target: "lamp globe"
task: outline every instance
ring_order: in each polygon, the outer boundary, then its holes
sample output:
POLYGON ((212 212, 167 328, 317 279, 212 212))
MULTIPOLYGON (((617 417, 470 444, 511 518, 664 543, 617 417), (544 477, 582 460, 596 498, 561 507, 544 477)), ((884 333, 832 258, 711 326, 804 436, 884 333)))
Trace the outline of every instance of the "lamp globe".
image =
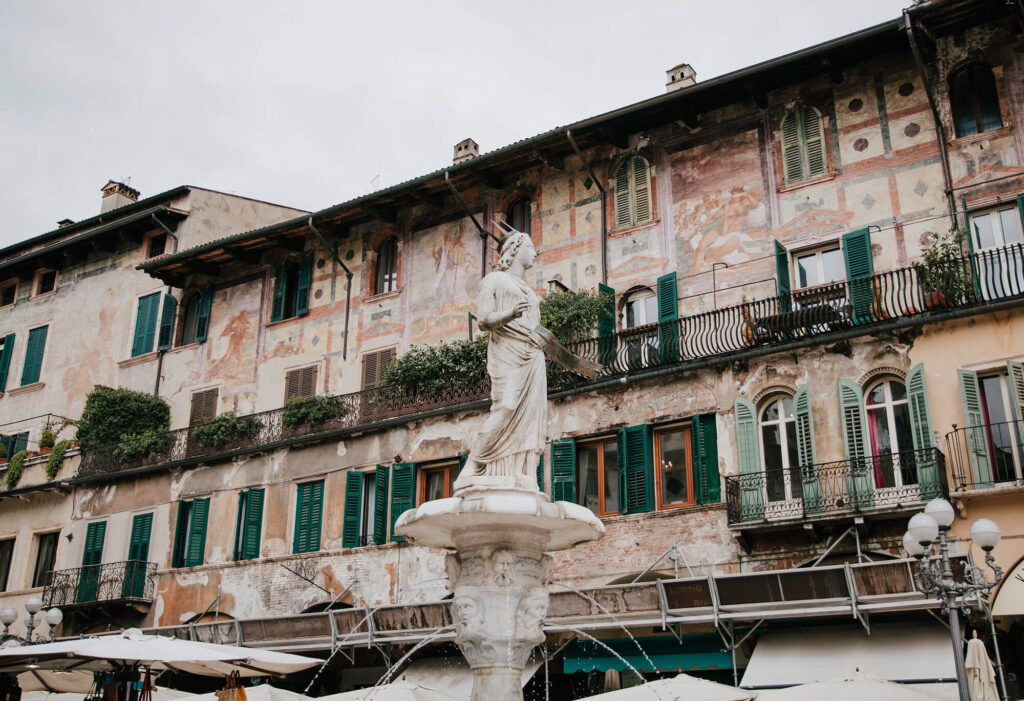
POLYGON ((927 547, 938 537, 938 525, 933 517, 925 513, 918 513, 912 517, 908 523, 908 531, 913 538, 923 547, 927 547))
POLYGON ((937 498, 929 501, 925 508, 924 513, 932 517, 936 522, 940 529, 945 530, 949 528, 954 520, 955 514, 953 507, 948 501, 942 498, 937 498))
POLYGON ((15 622, 18 617, 18 611, 12 606, 8 606, 0 610, 0 623, 6 626, 9 626, 15 622))
POLYGON ((908 555, 915 558, 919 558, 924 555, 924 549, 913 537, 909 532, 906 532, 903 537, 903 546, 908 555))
POLYGON ((32 614, 39 612, 42 608, 42 601, 40 597, 36 595, 33 595, 28 598, 24 604, 25 610, 32 614))
POLYGON ((977 520, 973 523, 970 531, 970 535, 973 542, 986 552, 991 551, 1001 539, 1001 532, 997 524, 990 519, 982 518, 977 520))

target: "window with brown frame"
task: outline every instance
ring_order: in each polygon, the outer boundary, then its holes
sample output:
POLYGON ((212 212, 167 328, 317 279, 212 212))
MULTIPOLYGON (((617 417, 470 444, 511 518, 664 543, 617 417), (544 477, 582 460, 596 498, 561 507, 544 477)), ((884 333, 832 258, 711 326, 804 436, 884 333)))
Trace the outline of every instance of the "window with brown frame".
POLYGON ((145 258, 150 259, 164 254, 166 247, 167 235, 164 231, 150 235, 144 242, 145 258))
POLYGON ((598 516, 610 516, 619 513, 619 465, 617 441, 614 436, 576 445, 577 477, 577 502, 585 506, 598 516))
POLYGON ((378 386, 383 379, 384 371, 396 357, 396 348, 389 348, 378 351, 371 352, 364 355, 362 359, 362 389, 369 389, 378 386))
POLYGON ((211 389, 199 391, 192 394, 190 417, 189 426, 196 426, 213 420, 216 416, 219 392, 218 388, 211 388, 211 389))
POLYGON ((57 271, 49 269, 41 269, 36 272, 34 283, 33 296, 37 296, 49 293, 55 291, 57 279, 57 271))
POLYGON ((693 475, 693 462, 691 434, 689 425, 658 428, 654 434, 655 453, 654 457, 655 487, 657 509, 672 508, 696 504, 693 475))
POLYGON ((460 469, 458 461, 429 467, 423 469, 419 497, 419 503, 451 497, 454 491, 453 486, 460 469))
POLYGON ((397 281, 398 277, 398 242, 397 237, 390 237, 382 243, 377 252, 377 257, 374 284, 374 294, 382 294, 394 291, 398 289, 397 281))
POLYGON ((17 296, 18 280, 16 278, 0 283, 0 307, 6 307, 14 304, 17 296))
POLYGON ((286 385, 285 402, 294 397, 308 397, 315 396, 318 370, 316 365, 309 366, 289 371, 286 374, 286 385))

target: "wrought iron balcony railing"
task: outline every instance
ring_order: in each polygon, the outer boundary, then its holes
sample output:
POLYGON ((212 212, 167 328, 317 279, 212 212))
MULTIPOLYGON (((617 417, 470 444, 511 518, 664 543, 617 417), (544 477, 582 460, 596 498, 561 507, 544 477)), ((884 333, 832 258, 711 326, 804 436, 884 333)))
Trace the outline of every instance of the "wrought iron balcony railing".
POLYGON ((956 428, 946 435, 947 447, 951 464, 954 492, 993 488, 997 486, 1024 486, 1024 422, 1016 420, 1006 422, 994 423, 956 428))
POLYGON ((814 520, 839 514, 900 508, 925 502, 948 493, 944 456, 935 447, 920 450, 878 455, 857 459, 798 466, 788 470, 771 470, 725 477, 728 521, 730 525, 752 524, 800 520, 814 520))
POLYGON ((156 564, 138 560, 131 560, 121 562, 105 563, 49 572, 43 594, 43 608, 58 607, 65 608, 94 604, 119 602, 132 603, 151 603, 154 595, 156 564))

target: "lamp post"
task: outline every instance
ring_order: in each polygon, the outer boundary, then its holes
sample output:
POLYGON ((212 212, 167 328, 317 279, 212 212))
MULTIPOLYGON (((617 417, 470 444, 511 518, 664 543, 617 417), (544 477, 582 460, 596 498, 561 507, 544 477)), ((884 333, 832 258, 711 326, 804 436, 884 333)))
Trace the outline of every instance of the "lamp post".
POLYGON ((934 595, 941 601, 943 610, 948 616, 951 632, 960 701, 970 701, 960 624, 960 607, 971 597, 979 598, 990 591, 1002 579, 1002 569, 996 565, 991 552, 1001 537, 999 526, 989 519, 979 519, 973 523, 970 532, 972 542, 984 551, 986 565, 993 571, 994 579, 988 580, 981 568, 969 562, 965 562, 963 581, 954 579, 950 561, 947 533, 954 520, 953 506, 945 499, 937 498, 927 504, 923 513, 916 514, 910 519, 903 540, 904 550, 917 560, 916 582, 921 590, 934 595), (932 545, 937 539, 939 550, 937 555, 932 554, 932 545))
POLYGON ((63 621, 63 613, 60 609, 55 607, 41 613, 42 607, 42 600, 37 596, 31 596, 26 601, 24 605, 26 612, 24 621, 27 631, 25 638, 18 638, 9 634, 9 627, 18 619, 18 612, 12 605, 0 610, 0 622, 4 627, 2 638, 4 640, 14 637, 26 644, 53 639, 53 629, 63 621), (49 628, 47 636, 38 636, 36 640, 32 640, 33 630, 45 621, 49 628))

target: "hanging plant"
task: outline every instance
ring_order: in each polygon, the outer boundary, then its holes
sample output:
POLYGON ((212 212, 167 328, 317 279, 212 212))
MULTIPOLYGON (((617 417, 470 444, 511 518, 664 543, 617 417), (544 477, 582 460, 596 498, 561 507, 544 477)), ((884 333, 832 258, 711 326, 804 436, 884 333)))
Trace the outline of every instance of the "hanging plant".
POLYGON ((24 461, 28 456, 28 451, 24 450, 20 450, 12 456, 8 465, 6 476, 6 485, 8 490, 14 489, 20 480, 24 461))
POLYGON ((55 444, 48 458, 46 468, 46 474, 49 481, 53 481, 56 477, 64 461, 66 452, 71 445, 71 441, 67 440, 61 440, 55 444))

